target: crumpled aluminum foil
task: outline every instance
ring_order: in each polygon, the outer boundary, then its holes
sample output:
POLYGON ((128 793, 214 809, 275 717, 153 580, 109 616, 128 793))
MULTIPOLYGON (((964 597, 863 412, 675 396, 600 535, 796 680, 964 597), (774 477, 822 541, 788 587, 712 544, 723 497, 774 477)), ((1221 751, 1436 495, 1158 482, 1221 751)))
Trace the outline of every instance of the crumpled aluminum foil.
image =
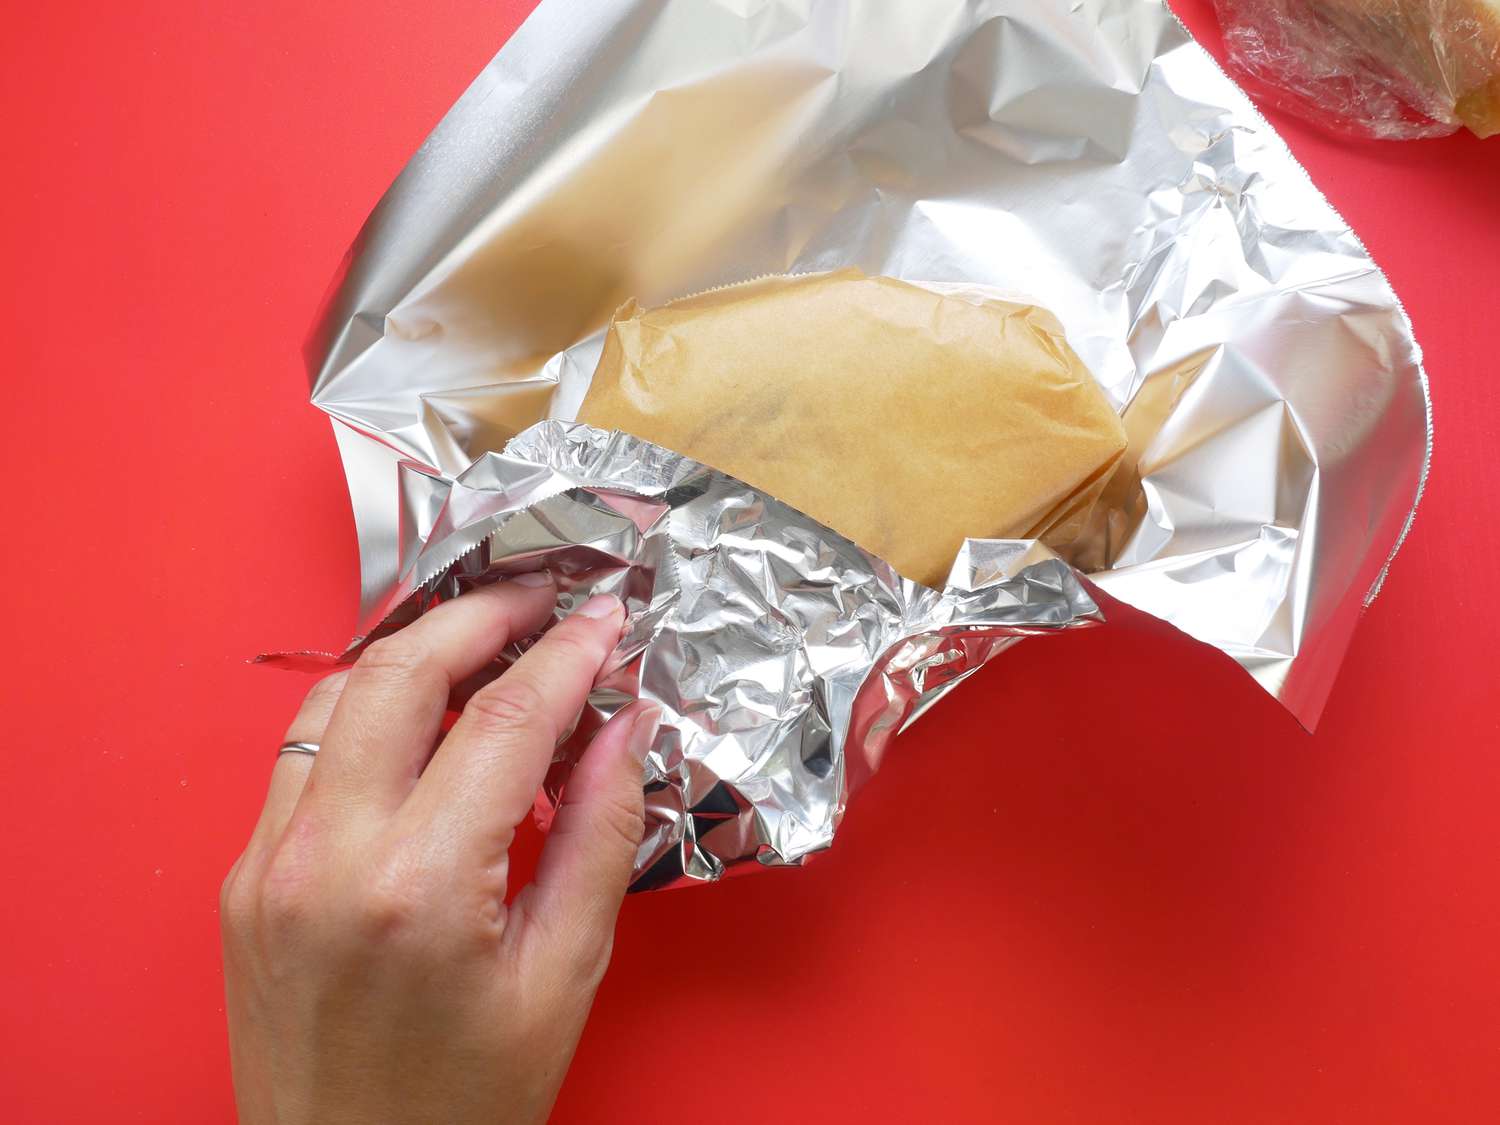
MULTIPOLYGON (((332 416, 353 498, 361 548, 363 635, 420 610, 432 591, 527 559, 486 545, 470 484, 502 462, 558 468, 551 443, 596 448, 539 421, 572 418, 588 385, 609 315, 628 296, 648 305, 754 276, 852 266, 921 283, 981 288, 1048 307, 1123 416, 1132 445, 1076 564, 1105 590, 1229 654, 1310 727, 1318 717, 1355 624, 1409 526, 1427 469, 1431 433, 1426 382, 1407 318, 1378 268, 1254 108, 1156 0, 544 0, 414 156, 360 234, 310 345, 314 403, 332 416)), ((774 863, 826 842, 839 802, 805 795, 757 807, 779 784, 773 767, 710 799, 735 826, 702 831, 662 879, 716 875, 721 863, 763 848, 774 863), (739 834, 723 853, 697 844, 739 834)), ((657 753, 658 785, 675 769, 686 796, 658 814, 657 843, 687 840, 723 773, 686 743, 657 753)), ((807 579, 762 557, 765 602, 791 599, 807 579)), ((688 636, 670 623, 648 641, 641 660, 686 660, 688 636)), ((897 613, 896 597, 867 584, 842 613, 897 613)), ((774 725, 769 664, 743 703, 774 725)), ((812 691, 805 666, 781 664, 786 697, 812 691)), ((683 584, 697 598, 726 598, 719 571, 683 584)), ((744 634, 725 629, 719 656, 738 662, 744 634)), ((570 531, 583 558, 595 553, 586 522, 570 531)), ((638 448, 600 459, 629 476, 638 448)), ((863 753, 857 723, 846 749, 852 776, 863 753)))
MULTIPOLYGON (((437 518, 406 566, 374 639, 477 582, 545 566, 560 578, 559 619, 593 592, 615 592, 630 610, 625 635, 590 697, 590 705, 557 755, 538 807, 544 825, 573 765, 593 734, 614 712, 637 697, 661 705, 663 722, 648 761, 645 835, 637 861, 636 890, 717 878, 733 864, 792 865, 830 844, 849 791, 873 772, 889 739, 916 714, 1021 636, 1093 623, 1097 610, 1070 568, 1030 541, 970 541, 941 593, 897 576, 890 567, 810 518, 724 474, 642 440, 577 424, 547 421, 529 428, 501 452, 483 455, 453 481, 408 468, 407 488, 424 491, 437 518)), ((524 650, 514 646, 501 657, 502 668, 524 650)))

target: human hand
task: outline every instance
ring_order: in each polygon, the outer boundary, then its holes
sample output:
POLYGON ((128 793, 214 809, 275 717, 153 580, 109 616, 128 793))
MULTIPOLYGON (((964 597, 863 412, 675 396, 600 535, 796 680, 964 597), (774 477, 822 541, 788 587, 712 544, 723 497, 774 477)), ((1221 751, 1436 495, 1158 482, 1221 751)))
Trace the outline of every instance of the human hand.
POLYGON ((596 597, 551 630, 504 674, 472 696, 449 734, 439 730, 452 687, 483 669, 508 642, 539 629, 556 603, 551 577, 538 573, 489 586, 438 607, 364 653, 354 667, 314 686, 286 738, 321 745, 316 756, 284 752, 275 765, 264 809, 245 850, 223 883, 221 913, 231 1056, 240 1119, 248 1124, 441 1122, 447 1124, 544 1121, 560 1086, 609 958, 615 921, 642 833, 642 761, 655 735, 658 713, 635 703, 600 730, 572 775, 531 882, 506 906, 508 848, 515 828, 529 813, 555 746, 573 722, 622 628, 624 610, 616 598, 596 597))

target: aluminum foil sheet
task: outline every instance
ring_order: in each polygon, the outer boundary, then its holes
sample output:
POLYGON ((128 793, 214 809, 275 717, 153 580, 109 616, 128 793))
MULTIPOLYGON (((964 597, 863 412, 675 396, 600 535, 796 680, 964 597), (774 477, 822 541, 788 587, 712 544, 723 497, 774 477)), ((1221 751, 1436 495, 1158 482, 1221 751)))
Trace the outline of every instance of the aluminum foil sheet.
MULTIPOLYGON (((916 714, 1021 636, 1093 623, 1098 611, 1070 568, 1030 541, 969 541, 941 593, 897 576, 890 567, 808 517, 724 474, 637 438, 550 420, 529 428, 499 453, 485 454, 452 481, 410 467, 404 473, 407 492, 439 515, 425 535, 409 540, 401 578, 370 641, 475 583, 545 565, 563 586, 559 618, 593 592, 621 595, 629 611, 625 635, 549 774, 538 808, 544 825, 578 756, 598 727, 635 697, 659 703, 664 718, 646 770, 646 834, 638 857, 636 890, 717 878, 737 864, 792 865, 830 844, 849 792, 874 771, 889 739, 916 714)), ((501 668, 523 650, 515 646, 502 656, 501 668)))
MULTIPOLYGON (((433 544, 485 540, 467 483, 507 459, 540 457, 538 421, 572 419, 590 379, 610 313, 629 296, 647 305, 756 276, 851 266, 924 284, 979 288, 1050 308, 1125 420, 1132 444, 1075 564, 1105 590, 1229 654, 1310 727, 1320 713, 1352 631, 1407 529, 1425 476, 1431 435, 1425 378, 1409 324, 1384 276, 1262 118, 1158 0, 544 0, 424 143, 360 233, 311 343, 312 400, 333 418, 353 497, 362 558, 362 634, 422 605, 410 583, 433 544)), ((823 840, 832 821, 803 807, 756 815, 755 847, 786 860, 790 838, 823 840)), ((812 689, 805 666, 788 658, 779 690, 765 661, 753 692, 742 680, 722 685, 768 715, 812 689)), ((712 661, 677 669, 717 699, 712 670, 748 638, 726 629, 712 661)), ((643 661, 685 659, 690 637, 670 623, 650 638, 643 661)), ((740 777, 739 792, 711 798, 743 831, 746 794, 776 787, 773 777, 740 777)), ((802 572, 777 569, 766 555, 764 601, 775 605, 803 589, 802 572)), ((723 572, 685 575, 677 597, 725 598, 723 572)), ((708 780, 684 784, 674 839, 685 840, 708 780)), ((843 615, 896 613, 869 584, 843 602, 843 615)), ((705 762, 689 747, 656 763, 686 779, 705 762)), ((690 847, 679 867, 690 876, 716 873, 716 864, 690 847)), ((576 548, 595 551, 582 525, 576 548)))

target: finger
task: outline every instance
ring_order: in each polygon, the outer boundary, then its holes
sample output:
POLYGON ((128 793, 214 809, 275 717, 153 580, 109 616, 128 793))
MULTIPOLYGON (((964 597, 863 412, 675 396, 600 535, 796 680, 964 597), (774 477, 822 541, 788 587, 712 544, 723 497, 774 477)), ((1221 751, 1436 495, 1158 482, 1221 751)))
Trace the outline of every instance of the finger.
MULTIPOLYGON (((267 797, 247 850, 271 845, 280 838, 302 792, 314 763, 314 756, 303 753, 280 753, 273 766, 267 797)), ((347 668, 328 676, 313 685, 287 730, 283 742, 304 742, 319 745, 323 740, 331 717, 349 674, 347 668)))
POLYGON ((593 740, 566 783, 531 884, 524 892, 523 916, 536 918, 545 933, 558 936, 575 951, 607 947, 636 859, 643 831, 643 763, 657 735, 660 713, 655 706, 636 704, 612 718, 593 740))
POLYGON ((478 845, 487 864, 502 863, 515 826, 528 814, 558 742, 580 712, 602 666, 619 639, 625 611, 617 598, 598 594, 545 635, 500 678, 475 693, 433 757, 411 802, 413 814, 426 824, 440 823, 457 844, 478 845))
POLYGON ((556 603, 556 591, 550 575, 540 571, 481 588, 434 608, 400 631, 371 645, 355 664, 332 717, 318 757, 318 768, 310 790, 342 803, 391 811, 408 796, 436 743, 452 686, 484 668, 510 641, 540 629, 556 603))

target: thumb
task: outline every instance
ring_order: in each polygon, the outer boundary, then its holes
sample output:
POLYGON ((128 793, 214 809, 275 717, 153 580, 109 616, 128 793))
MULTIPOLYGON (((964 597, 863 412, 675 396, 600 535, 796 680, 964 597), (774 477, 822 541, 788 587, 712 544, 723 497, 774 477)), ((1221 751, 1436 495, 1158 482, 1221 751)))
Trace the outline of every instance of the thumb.
POLYGON ((636 703, 613 717, 596 735, 566 783, 530 887, 527 908, 547 934, 563 941, 581 941, 583 949, 607 954, 617 916, 632 871, 643 832, 643 762, 655 739, 660 717, 657 707, 636 703))

